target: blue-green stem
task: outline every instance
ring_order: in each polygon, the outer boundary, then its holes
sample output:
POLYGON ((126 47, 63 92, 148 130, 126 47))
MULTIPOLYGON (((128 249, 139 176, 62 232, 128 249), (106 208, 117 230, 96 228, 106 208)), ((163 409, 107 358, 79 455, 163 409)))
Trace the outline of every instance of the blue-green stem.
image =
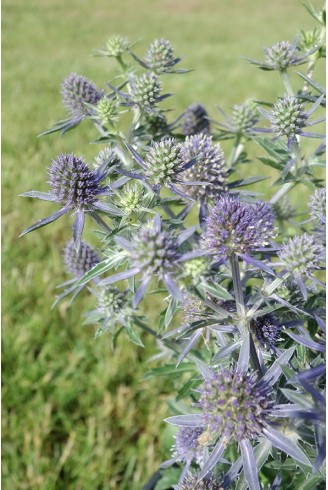
POLYGON ((258 371, 261 376, 263 374, 254 343, 249 325, 249 319, 247 318, 247 314, 241 281, 238 255, 232 254, 230 258, 230 263, 232 272, 232 276, 234 292, 236 304, 236 308, 238 319, 238 327, 240 332, 243 337, 249 336, 250 342, 250 354, 251 362, 254 368, 258 371))
POLYGON ((232 150, 227 161, 227 167, 230 168, 235 164, 244 148, 244 144, 242 143, 241 142, 241 135, 237 134, 235 138, 232 150))
POLYGON ((286 91, 289 96, 294 96, 294 92, 291 85, 289 76, 286 70, 283 70, 280 72, 282 80, 284 84, 286 91))

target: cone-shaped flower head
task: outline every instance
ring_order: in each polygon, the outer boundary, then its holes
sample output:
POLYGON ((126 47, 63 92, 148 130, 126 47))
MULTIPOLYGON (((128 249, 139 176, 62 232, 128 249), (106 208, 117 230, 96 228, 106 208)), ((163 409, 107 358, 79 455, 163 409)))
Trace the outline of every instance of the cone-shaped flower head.
POLYGON ((324 250, 322 244, 318 242, 314 236, 304 233, 303 235, 292 238, 283 246, 278 254, 281 262, 284 268, 296 276, 308 276, 319 268, 324 256, 324 250))
POLYGON ((174 269, 176 260, 180 257, 176 241, 169 233, 164 230, 158 231, 157 227, 143 226, 134 237, 131 246, 130 256, 132 268, 137 268, 141 270, 146 278, 155 275, 161 280, 165 278, 163 277, 174 269))
POLYGON ((291 204, 287 196, 283 196, 282 199, 281 199, 274 204, 274 211, 278 220, 287 220, 293 217, 295 212, 295 209, 291 204))
POLYGON ((194 103, 189 106, 186 111, 183 118, 183 124, 182 131, 186 136, 190 136, 199 133, 210 134, 210 124, 209 120, 208 115, 205 108, 201 104, 194 103))
POLYGON ((199 402, 202 412, 203 419, 209 430, 219 435, 231 440, 240 441, 243 439, 252 439, 257 437, 268 422, 269 411, 273 406, 270 395, 270 389, 266 384, 256 381, 256 373, 249 374, 236 372, 228 370, 222 370, 221 372, 215 373, 211 379, 206 381, 200 389, 201 396, 199 402))
POLYGON ((203 453, 203 448, 199 442, 199 438, 203 432, 202 428, 189 427, 181 426, 178 431, 175 437, 176 441, 173 450, 174 450, 174 454, 178 461, 181 461, 186 463, 194 460, 199 463, 202 461, 203 453))
POLYGON ((287 136, 289 139, 301 133, 306 124, 308 116, 303 110, 303 106, 296 97, 287 96, 282 99, 277 101, 274 105, 270 118, 272 126, 272 130, 279 136, 287 136))
POLYGON ((181 303, 181 307, 183 312, 183 321, 190 324, 197 321, 204 319, 209 308, 207 306, 198 296, 185 293, 183 299, 181 303))
POLYGON ((239 105, 234 105, 232 109, 232 113, 231 124, 235 133, 242 134, 246 133, 259 121, 259 117, 256 105, 253 101, 249 100, 239 105))
POLYGON ((199 481, 197 475, 188 475, 183 481, 177 488, 180 490, 224 490, 222 485, 215 475, 208 475, 203 479, 199 481))
POLYGON ((115 128, 115 126, 118 121, 118 112, 115 103, 111 100, 105 97, 103 97, 97 104, 96 110, 97 118, 102 126, 110 126, 111 128, 115 128))
POLYGON ((111 321, 123 317, 125 308, 127 305, 127 291, 122 291, 117 288, 113 286, 109 286, 109 287, 102 289, 99 295, 97 309, 105 318, 109 318, 111 321))
POLYGON ((274 348, 276 343, 279 338, 281 332, 282 326, 278 320, 273 314, 269 313, 269 314, 259 317, 252 321, 252 326, 255 332, 256 337, 260 344, 265 347, 274 348))
POLYGON ((123 187, 117 199, 117 203, 123 211, 127 214, 137 211, 143 206, 144 202, 144 188, 136 183, 129 183, 123 187))
POLYGON ((294 64, 297 58, 297 47, 296 43, 292 44, 288 41, 282 41, 275 44, 268 48, 263 49, 265 53, 266 63, 274 70, 284 71, 290 66, 294 64))
POLYGON ((324 188, 319 188, 321 189, 316 189, 314 193, 310 196, 309 205, 310 210, 310 214, 313 219, 316 219, 323 223, 327 222, 326 221, 326 189, 324 188))
POLYGON ((107 53, 107 56, 118 57, 122 55, 128 48, 129 46, 129 42, 127 38, 119 35, 112 35, 108 40, 106 44, 107 53))
POLYGON ((182 170, 184 163, 181 146, 172 137, 152 144, 146 156, 144 163, 146 167, 145 173, 151 183, 156 185, 157 184, 161 185, 174 182, 176 177, 182 170))
POLYGON ((206 222, 207 226, 203 238, 203 247, 217 260, 226 260, 231 254, 238 253, 244 254, 257 248, 266 246, 274 235, 274 215, 270 206, 266 203, 260 201, 254 204, 247 203, 243 203, 229 196, 222 196, 215 206, 211 210, 206 222))
POLYGON ((145 123, 147 131, 148 131, 153 139, 157 137, 162 137, 170 133, 170 129, 166 118, 163 114, 155 113, 149 113, 145 112, 145 123))
POLYGON ((207 257, 198 257, 186 262, 184 265, 184 271, 186 275, 187 276, 191 277, 192 280, 196 283, 209 272, 210 268, 210 265, 207 257))
POLYGON ((53 189, 53 193, 56 197, 58 202, 61 202, 65 207, 72 208, 81 208, 92 203, 98 199, 98 195, 105 189, 100 185, 101 175, 96 172, 91 170, 81 159, 72 154, 61 154, 52 163, 49 169, 49 173, 50 179, 49 183, 53 189))
POLYGON ((63 257, 65 265, 66 270, 75 277, 78 278, 83 276, 91 269, 97 264, 99 263, 100 259, 96 252, 85 242, 82 241, 80 247, 79 251, 77 251, 73 240, 68 242, 63 251, 63 257))
POLYGON ((142 108, 147 110, 154 108, 160 97, 161 88, 161 84, 157 75, 153 72, 149 72, 142 75, 135 79, 131 83, 131 88, 132 92, 131 96, 134 103, 138 104, 142 108))
POLYGON ((68 111, 73 117, 82 118, 90 114, 90 109, 86 104, 96 105, 103 96, 105 92, 99 91, 95 85, 83 76, 72 73, 63 81, 62 88, 63 103, 68 111))
POLYGON ((170 69, 176 62, 174 58, 173 52, 173 48, 171 44, 168 40, 164 39, 155 39, 151 44, 145 56, 145 61, 149 69, 156 73, 164 73, 170 70, 170 69))
POLYGON ((106 164, 109 168, 110 167, 117 165, 121 163, 119 158, 113 149, 109 146, 101 150, 100 151, 96 156, 94 160, 94 168, 97 169, 106 164))
POLYGON ((186 193, 198 201, 204 201, 211 199, 218 198, 221 193, 227 191, 227 185, 226 181, 227 177, 225 160, 223 151, 219 144, 213 144, 212 137, 204 134, 199 134, 191 136, 187 136, 185 141, 182 145, 182 156, 185 163, 197 158, 196 163, 191 167, 183 172, 183 178, 185 182, 204 182, 204 185, 196 185, 186 186, 186 193))

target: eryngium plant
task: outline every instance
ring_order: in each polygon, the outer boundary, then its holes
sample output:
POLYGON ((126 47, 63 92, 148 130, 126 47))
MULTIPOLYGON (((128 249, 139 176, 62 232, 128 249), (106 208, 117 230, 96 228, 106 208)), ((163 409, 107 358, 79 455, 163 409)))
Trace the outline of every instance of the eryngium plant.
POLYGON ((98 54, 117 62, 119 84, 105 83, 102 90, 80 75, 70 74, 62 84, 63 103, 70 116, 44 133, 64 132, 88 118, 93 129, 90 139, 98 143, 91 167, 73 153, 62 154, 52 161, 49 171, 50 192, 29 191, 25 196, 58 203, 59 210, 26 229, 25 234, 49 224, 65 214, 73 215, 73 237, 64 248, 63 265, 71 277, 56 301, 71 301, 81 292, 92 295, 94 309, 84 312, 85 322, 94 325, 97 337, 109 336, 113 346, 122 331, 141 349, 146 333, 156 336, 159 352, 151 361, 159 363, 147 375, 172 374, 178 402, 169 404, 174 413, 166 420, 177 429, 172 439, 170 459, 162 464, 160 490, 299 488, 324 486, 323 465, 325 457, 323 409, 324 405, 324 293, 323 274, 325 251, 326 191, 315 167, 322 165, 324 147, 321 134, 308 132, 307 128, 323 120, 310 118, 314 111, 322 112, 326 94, 315 78, 315 68, 324 51, 324 15, 309 8, 310 13, 320 23, 313 35, 304 33, 293 42, 281 41, 264 50, 265 61, 250 61, 266 71, 278 70, 283 83, 276 100, 259 103, 252 99, 233 105, 231 117, 223 113, 224 122, 213 121, 203 106, 192 100, 182 115, 170 122, 169 113, 161 104, 168 94, 161 95, 162 77, 188 71, 175 66, 181 61, 168 40, 159 37, 151 43, 145 55, 140 57, 132 50, 133 44, 119 35, 112 36, 98 54), (250 186, 264 179, 251 173, 257 165, 247 153, 250 139, 265 153, 258 159, 276 173, 275 185, 262 183, 261 194, 250 186), (89 216, 96 223, 99 246, 92 248, 80 238, 89 216), (304 70, 296 80, 300 85, 294 88, 289 77, 290 70, 301 64, 304 70), (307 137, 319 139, 317 148, 309 152, 303 142, 307 137), (151 320, 140 313, 144 305, 153 311, 151 320), (151 304, 157 293, 162 306, 155 311, 151 304), (240 164, 249 175, 240 179, 240 164), (262 115, 269 121, 270 127, 265 127, 262 115), (223 150, 218 140, 227 140, 223 150), (309 189, 308 196, 303 200, 304 189, 309 189))

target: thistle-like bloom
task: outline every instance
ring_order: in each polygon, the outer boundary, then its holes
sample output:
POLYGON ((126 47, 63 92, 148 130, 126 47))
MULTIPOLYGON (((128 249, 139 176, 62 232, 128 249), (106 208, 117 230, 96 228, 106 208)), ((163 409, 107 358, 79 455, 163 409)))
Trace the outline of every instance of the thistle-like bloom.
POLYGON ((283 220, 288 220, 295 216, 295 209, 291 204, 287 196, 283 196, 283 198, 278 201, 274 204, 274 211, 278 220, 285 221, 283 220))
POLYGON ((101 182, 107 174, 103 166, 97 170, 90 170, 89 166, 81 159, 72 154, 60 154, 55 161, 53 160, 48 172, 50 177, 49 183, 52 188, 51 193, 46 193, 33 191, 22 194, 22 196, 36 198, 61 204, 61 209, 47 218, 42 219, 22 232, 21 236, 56 220, 63 215, 73 211, 75 215, 75 219, 73 225, 73 237, 76 248, 79 249, 85 218, 85 212, 89 213, 93 217, 98 218, 97 211, 99 211, 110 214, 121 215, 122 213, 113 206, 109 207, 104 203, 99 200, 100 195, 108 195, 110 192, 108 187, 102 186, 101 182))
POLYGON ((153 72, 149 72, 142 75, 138 77, 134 80, 130 82, 131 86, 132 95, 131 96, 133 102, 138 105, 142 108, 146 109, 153 109, 160 99, 161 88, 161 84, 157 75, 153 72))
POLYGON ((132 304, 135 308, 143 297, 153 277, 154 278, 163 281, 167 289, 176 299, 182 299, 182 294, 173 277, 180 269, 180 263, 186 260, 192 259, 202 254, 201 251, 181 253, 179 249, 180 245, 190 237, 190 233, 183 232, 180 236, 174 237, 167 231, 162 229, 162 225, 160 216, 156 215, 153 221, 141 227, 133 238, 131 242, 120 236, 115 237, 116 243, 126 251, 122 254, 127 257, 130 267, 126 271, 115 274, 101 281, 101 285, 111 284, 120 280, 126 279, 140 273, 142 274, 142 280, 133 300, 132 304))
POLYGON ((96 323, 101 324, 96 333, 96 337, 108 330, 113 333, 117 325, 127 326, 132 317, 133 311, 129 305, 128 297, 129 291, 122 291, 113 286, 108 286, 110 287, 103 288, 98 292, 96 294, 98 300, 96 309, 89 312, 84 315, 87 319, 87 323, 96 323))
POLYGON ((326 189, 324 188, 319 188, 321 189, 316 189, 314 193, 310 196, 309 205, 310 210, 310 214, 313 220, 314 219, 319 220, 320 223, 326 223, 326 189))
POLYGON ((160 38, 162 39, 157 39, 152 42, 145 56, 145 63, 149 69, 156 73, 165 73, 170 72, 172 67, 181 59, 179 58, 174 58, 173 49, 171 44, 168 40, 160 38))
POLYGON ((209 307, 197 296, 188 294, 184 294, 183 299, 181 303, 181 307, 183 312, 183 321, 189 324, 191 324, 198 321, 203 320, 208 317, 209 307))
POLYGON ((172 68, 182 59, 174 56, 172 44, 167 40, 162 38, 160 39, 155 39, 150 45, 145 56, 144 60, 139 59, 134 53, 130 52, 132 56, 141 66, 158 74, 173 73, 184 73, 188 71, 184 69, 176 69, 172 68))
POLYGON ((295 143, 297 135, 316 138, 323 138, 322 134, 315 133, 304 131, 306 127, 311 126, 323 121, 323 117, 309 122, 309 118, 319 105, 323 99, 323 95, 322 94, 308 111, 305 111, 302 103, 300 103, 298 97, 286 96, 275 103, 271 112, 267 111, 262 108, 259 108, 260 112, 271 122, 271 128, 256 128, 256 132, 273 133, 278 137, 287 137, 289 148, 294 141, 295 143))
POLYGON ((184 114, 183 119, 182 131, 184 135, 189 136, 201 133, 206 134, 210 134, 210 124, 208 115, 205 108, 200 104, 195 103, 188 106, 188 107, 184 114))
POLYGON ((229 196, 222 196, 215 206, 211 210, 206 222, 206 228, 204 233, 202 242, 203 248, 209 252, 215 260, 225 261, 233 254, 246 254, 251 251, 269 244, 270 240, 274 237, 274 215, 269 204, 259 201, 255 204, 243 203, 229 196))
POLYGON ((106 44, 106 55, 110 57, 121 57, 123 53, 127 50, 129 46, 129 42, 127 38, 119 35, 112 35, 108 40, 106 44))
POLYGON ((145 181, 152 188, 155 193, 159 193, 160 188, 164 185, 172 191, 185 198, 190 199, 188 195, 182 192, 175 184, 190 185, 198 184, 194 182, 187 182, 181 179, 180 174, 195 164, 196 158, 187 162, 183 159, 182 149, 180 144, 173 138, 167 138, 157 142, 153 142, 144 159, 135 151, 133 147, 127 144, 128 148, 132 154, 135 160, 143 168, 143 173, 136 173, 128 172, 128 176, 145 181))
POLYGON ((125 214, 129 215, 133 212, 137 212, 142 209, 145 210, 144 206, 143 208, 145 197, 145 189, 137 183, 128 183, 121 189, 116 201, 118 206, 123 210, 125 214))
POLYGON ((225 490, 221 483, 216 476, 212 475, 207 475, 206 477, 199 481, 197 475, 188 475, 177 488, 177 490, 225 490))
POLYGON ((64 105, 75 121, 79 121, 92 114, 92 112, 87 104, 92 105, 96 105, 104 95, 104 91, 99 91, 95 85, 83 76, 72 73, 63 81, 62 90, 63 101, 64 105))
POLYGON ((182 148, 172 137, 158 142, 154 143, 150 148, 145 158, 144 163, 146 167, 145 173, 150 183, 155 185, 163 185, 174 182, 177 175, 183 171, 184 165, 186 163, 183 159, 182 148))
POLYGON ((200 445, 199 438, 203 433, 203 429, 198 427, 197 428, 189 427, 180 427, 175 437, 176 441, 173 449, 176 460, 186 463, 193 461, 197 462, 198 464, 201 463, 203 456, 203 450, 204 448, 200 445))
POLYGON ((82 241, 80 245, 80 249, 77 251, 74 244, 73 240, 68 242, 63 251, 63 257, 65 265, 66 270, 76 278, 79 278, 83 276, 98 263, 101 261, 98 255, 87 243, 82 241))
POLYGON ((106 165, 109 169, 110 168, 117 166, 122 164, 119 158, 113 149, 109 146, 103 149, 98 153, 94 159, 94 168, 97 169, 106 165))
POLYGON ((223 139, 239 136, 244 136, 248 137, 252 129, 256 124, 259 120, 259 116, 256 103, 252 100, 247 100, 243 103, 238 105, 234 105, 232 108, 232 115, 228 116, 220 107, 219 109, 223 116, 226 121, 222 123, 217 121, 216 123, 220 128, 220 133, 223 139))
POLYGON ((190 181, 203 182, 203 185, 187 186, 185 192, 198 201, 205 202, 209 200, 218 198, 222 193, 227 191, 227 172, 223 150, 219 144, 213 144, 212 137, 204 134, 199 134, 191 136, 187 136, 182 146, 182 157, 185 163, 197 158, 195 165, 183 172, 183 177, 186 182, 190 181))
POLYGON ((283 246, 278 254, 282 265, 285 269, 296 277, 310 277, 313 272, 317 269, 319 269, 324 257, 324 249, 321 243, 318 243, 314 236, 304 233, 303 235, 292 238, 283 246))
POLYGON ((256 381, 256 373, 247 374, 225 370, 222 371, 213 375, 212 379, 206 380, 204 384, 200 389, 200 398, 199 403, 202 413, 202 418, 204 425, 208 427, 209 431, 217 434, 229 440, 240 441, 244 439, 256 439, 268 422, 269 412, 273 405, 270 395, 271 389, 268 385, 256 381))
POLYGON ((194 283, 196 283, 209 272, 210 268, 209 260, 205 257, 199 257, 185 263, 184 267, 184 271, 186 276, 191 278, 194 283))
POLYGON ((303 64, 307 61, 306 58, 318 48, 314 48, 301 56, 298 55, 298 38, 296 38, 292 44, 288 41, 283 41, 273 44, 271 47, 263 49, 265 56, 265 62, 254 60, 255 59, 246 58, 249 62, 256 65, 261 69, 270 71, 275 70, 282 72, 293 66, 297 66, 303 64))
POLYGON ((94 117, 99 121, 102 126, 108 126, 111 128, 115 129, 118 121, 118 112, 116 104, 110 99, 103 97, 98 103, 96 107, 96 114, 94 117))
POLYGON ((255 332, 255 335, 260 344, 265 347, 269 347, 270 349, 274 349, 276 343, 279 339, 282 327, 281 323, 279 321, 273 314, 269 313, 269 314, 259 317, 252 321, 252 326, 255 332))

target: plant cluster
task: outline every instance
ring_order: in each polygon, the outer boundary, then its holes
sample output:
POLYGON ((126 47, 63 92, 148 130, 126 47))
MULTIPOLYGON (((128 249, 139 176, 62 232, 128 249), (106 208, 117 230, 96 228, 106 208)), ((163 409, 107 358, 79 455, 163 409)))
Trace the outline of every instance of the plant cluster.
POLYGON ((151 370, 151 376, 173 373, 176 390, 170 405, 173 413, 166 421, 177 428, 171 456, 161 467, 165 478, 158 481, 157 490, 221 489, 302 488, 305 483, 319 489, 324 482, 323 463, 325 458, 324 399, 325 350, 324 289, 326 192, 320 174, 324 152, 323 135, 308 129, 324 119, 312 115, 325 107, 325 91, 314 79, 314 68, 324 55, 325 12, 307 8, 319 24, 312 33, 303 32, 292 41, 282 41, 264 49, 264 61, 247 60, 263 70, 280 72, 283 88, 276 101, 264 103, 252 100, 234 106, 230 116, 222 112, 221 120, 211 119, 202 104, 194 103, 172 122, 162 102, 170 96, 162 91, 162 78, 189 71, 177 67, 181 60, 167 39, 154 39, 143 57, 137 56, 129 39, 113 35, 97 55, 114 59, 120 68, 117 77, 106 83, 104 91, 81 75, 70 73, 62 84, 62 95, 67 117, 42 134, 64 133, 89 119, 97 135, 92 140, 100 149, 89 163, 74 153, 57 155, 48 170, 50 192, 29 191, 24 196, 58 203, 59 209, 26 229, 22 235, 45 226, 66 214, 73 216, 72 237, 63 250, 63 261, 70 278, 55 303, 67 296, 71 301, 84 289, 94 296, 95 309, 85 313, 85 322, 96 325, 96 336, 110 336, 113 346, 119 334, 124 333, 138 346, 142 346, 142 335, 151 334, 158 340, 162 365, 151 370), (264 180, 263 176, 240 178, 239 169, 251 168, 246 148, 253 142, 263 151, 258 161, 277 172, 277 179, 267 192, 272 197, 267 201, 250 186, 264 180), (303 191, 305 185, 311 191, 306 211, 299 220, 287 196, 303 191), (155 326, 142 312, 143 302, 158 294, 163 304, 155 326), (85 223, 96 222, 99 245, 96 250, 82 239, 85 223), (289 74, 301 64, 306 70, 297 71, 299 86, 294 89, 289 74), (314 137, 319 143, 310 152, 304 140, 314 137), (228 157, 221 145, 223 139, 230 150, 228 157))

